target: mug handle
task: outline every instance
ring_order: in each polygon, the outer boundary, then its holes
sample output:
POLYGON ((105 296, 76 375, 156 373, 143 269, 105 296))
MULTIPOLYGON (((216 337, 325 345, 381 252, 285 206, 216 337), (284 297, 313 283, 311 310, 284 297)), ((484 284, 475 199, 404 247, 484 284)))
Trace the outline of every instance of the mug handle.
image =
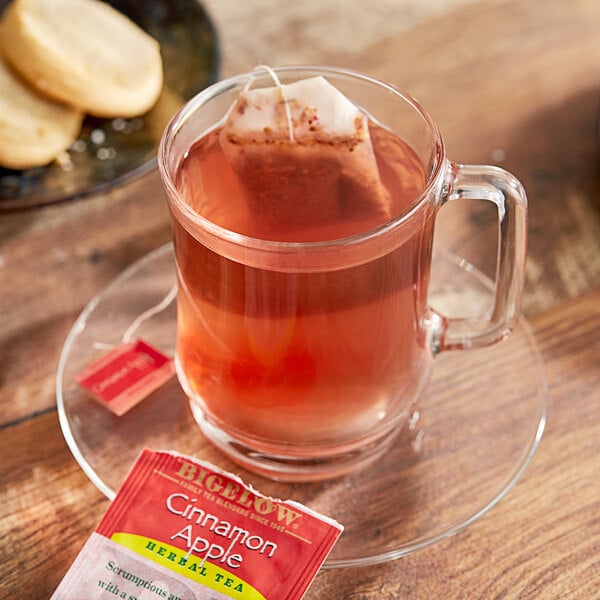
POLYGON ((492 309, 484 315, 470 318, 448 318, 434 311, 430 313, 431 342, 434 353, 447 350, 483 347, 499 341, 511 332, 519 317, 522 295, 527 248, 527 198, 522 185, 512 174, 498 167, 483 165, 463 165, 450 162, 440 205, 462 199, 472 199, 490 201, 498 207, 498 241, 494 299, 492 309))

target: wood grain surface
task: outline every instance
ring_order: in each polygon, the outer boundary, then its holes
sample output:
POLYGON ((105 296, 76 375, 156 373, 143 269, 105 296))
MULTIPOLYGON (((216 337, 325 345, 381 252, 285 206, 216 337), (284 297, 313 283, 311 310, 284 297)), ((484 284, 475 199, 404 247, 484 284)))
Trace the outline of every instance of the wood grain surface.
MULTIPOLYGON (((205 4, 220 34, 223 76, 249 69, 258 64, 321 63, 355 68, 390 81, 418 98, 439 123, 450 157, 457 162, 499 164, 516 174, 524 182, 530 202, 530 235, 524 313, 532 328, 547 372, 549 409, 547 427, 538 451, 520 481, 493 510, 459 534, 396 561, 376 566, 322 571, 305 597, 313 599, 407 599, 598 600, 600 593, 600 157, 598 117, 600 109, 600 2, 596 0, 438 0, 310 1, 295 3, 279 0, 206 0, 205 4)), ((0 213, 0 599, 48 599, 109 504, 71 457, 59 427, 55 399, 56 367, 62 344, 82 308, 127 266, 171 238, 164 195, 156 172, 126 186, 91 198, 34 209, 0 213)), ((496 224, 492 213, 467 203, 442 209, 438 224, 438 242, 472 261, 484 271, 492 274, 496 224)))

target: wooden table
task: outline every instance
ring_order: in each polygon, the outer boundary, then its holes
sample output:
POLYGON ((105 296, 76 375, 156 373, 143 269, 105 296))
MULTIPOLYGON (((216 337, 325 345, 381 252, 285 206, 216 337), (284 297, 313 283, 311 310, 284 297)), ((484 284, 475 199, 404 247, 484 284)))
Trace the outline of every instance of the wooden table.
MULTIPOLYGON (((530 246, 524 309, 545 362, 549 385, 549 414, 546 432, 538 451, 519 483, 492 511, 459 534, 399 560, 379 566, 321 572, 307 594, 308 598, 382 599, 411 598, 596 599, 600 597, 600 211, 598 119, 600 103, 600 2, 596 0, 512 0, 415 2, 398 0, 384 2, 317 0, 295 3, 279 0, 255 2, 209 0, 206 4, 221 34, 224 76, 261 63, 326 63, 360 69, 393 82, 421 100, 441 126, 452 160, 499 164, 522 179, 530 199, 530 246)), ((1 598, 47 599, 109 504, 72 459, 59 427, 55 401, 55 374, 60 347, 83 306, 129 264, 171 238, 165 201, 155 172, 120 189, 88 199, 0 215, 0 457, 0 594, 1 598)), ((443 219, 438 234, 455 250, 489 272, 491 265, 479 259, 495 225, 486 215, 475 219, 467 208, 443 219)))

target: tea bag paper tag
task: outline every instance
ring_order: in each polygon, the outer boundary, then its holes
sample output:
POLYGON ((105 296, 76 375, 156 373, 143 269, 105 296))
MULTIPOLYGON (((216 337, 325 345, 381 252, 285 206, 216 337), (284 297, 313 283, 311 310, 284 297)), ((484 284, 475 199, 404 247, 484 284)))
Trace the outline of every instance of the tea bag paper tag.
POLYGON ((75 379, 83 388, 87 389, 100 404, 118 416, 122 415, 157 389, 174 375, 174 361, 156 348, 141 340, 135 340, 115 347, 100 359, 75 375, 75 379))
POLYGON ((389 193, 382 183, 369 132, 369 119, 365 113, 323 77, 317 76, 288 84, 242 91, 229 112, 220 137, 222 148, 247 193, 250 212, 263 221, 272 218, 272 224, 296 222, 300 227, 315 222, 359 219, 375 215, 383 221, 391 216, 389 193))
POLYGON ((264 496, 234 475, 221 470, 209 463, 175 453, 143 450, 100 523, 87 541, 50 600, 78 600, 99 596, 100 589, 108 597, 129 598, 168 598, 204 600, 216 600, 232 598, 248 600, 300 600, 344 528, 338 523, 295 502, 278 500, 264 496))

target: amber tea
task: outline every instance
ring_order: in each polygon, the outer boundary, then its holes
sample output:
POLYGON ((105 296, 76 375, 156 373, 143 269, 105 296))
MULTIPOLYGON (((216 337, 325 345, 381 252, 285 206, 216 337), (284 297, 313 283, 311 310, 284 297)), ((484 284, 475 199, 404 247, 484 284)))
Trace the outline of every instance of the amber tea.
MULTIPOLYGON (((182 224, 174 223, 180 282, 178 360, 196 401, 222 429, 251 443, 271 447, 269 440, 283 439, 291 455, 314 454, 313 444, 327 445, 350 444, 383 426, 400 403, 408 410, 405 398, 414 396, 424 345, 418 330, 423 310, 422 297, 414 292, 414 273, 419 273, 418 287, 425 286, 430 256, 432 216, 420 224, 402 245, 384 256, 344 269, 289 272, 249 266, 238 260, 223 257, 194 238, 182 224)), ((324 219, 318 208, 327 201, 318 169, 303 173, 302 194, 295 186, 295 180, 272 172, 282 189, 274 213, 250 212, 246 198, 248 190, 228 165, 219 142, 218 131, 212 132, 192 147, 177 177, 178 187, 192 209, 223 228, 254 238, 292 242, 312 242, 346 237, 381 225, 382 215, 359 209, 353 212, 355 190, 347 182, 343 190, 340 210, 324 219), (306 207, 313 206, 316 213, 312 218, 306 207)), ((407 145, 388 131, 375 126, 371 133, 384 187, 389 191, 393 214, 400 214, 414 202, 425 183, 423 166, 407 145)))

